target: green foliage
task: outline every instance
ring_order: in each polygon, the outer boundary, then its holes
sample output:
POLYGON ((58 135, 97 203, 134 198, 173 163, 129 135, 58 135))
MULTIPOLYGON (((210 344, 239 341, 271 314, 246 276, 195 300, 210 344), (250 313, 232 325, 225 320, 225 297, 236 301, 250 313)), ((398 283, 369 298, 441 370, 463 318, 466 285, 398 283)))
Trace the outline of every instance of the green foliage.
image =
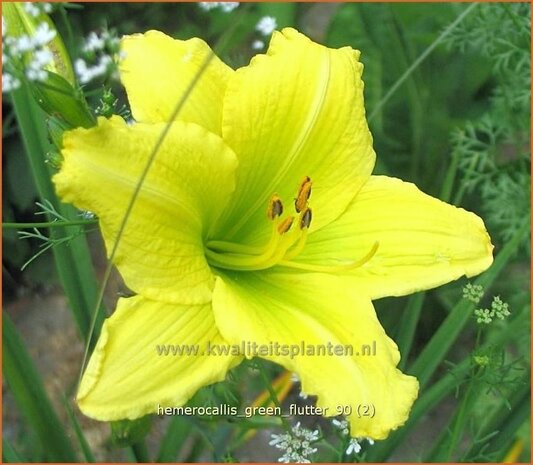
MULTIPOLYGON (((463 176, 461 190, 455 201, 460 202, 462 193, 477 193, 482 199, 481 204, 488 223, 502 242, 507 242, 516 232, 523 217, 530 214, 530 97, 530 5, 523 3, 500 4, 496 3, 480 5, 477 12, 456 28, 448 40, 449 47, 460 52, 484 56, 491 65, 493 80, 487 107, 480 115, 452 133, 453 148, 459 159, 459 168, 463 176)), ((524 246, 529 247, 529 240, 525 237, 524 246)))

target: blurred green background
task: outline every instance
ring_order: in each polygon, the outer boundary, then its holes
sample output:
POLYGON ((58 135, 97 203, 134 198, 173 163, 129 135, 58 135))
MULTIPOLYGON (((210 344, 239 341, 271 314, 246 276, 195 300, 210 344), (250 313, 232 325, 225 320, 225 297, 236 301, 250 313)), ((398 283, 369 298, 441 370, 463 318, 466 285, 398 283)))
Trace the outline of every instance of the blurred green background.
MULTIPOLYGON (((486 306, 496 294, 509 304, 512 314, 509 320, 489 326, 484 336, 503 339, 493 350, 484 378, 458 378, 453 390, 431 409, 426 410, 390 448, 377 446, 359 459, 411 461, 445 458, 439 448, 449 443, 449 433, 459 419, 462 431, 453 458, 469 461, 501 461, 513 445, 521 444, 516 460, 529 461, 529 420, 517 422, 515 397, 529 387, 530 321, 530 233, 522 233, 530 214, 530 9, 529 3, 460 4, 340 3, 260 3, 243 5, 229 14, 217 9, 205 11, 195 3, 79 3, 51 14, 74 60, 88 34, 106 27, 120 35, 157 29, 177 38, 201 37, 214 46, 221 35, 239 18, 222 58, 233 67, 245 66, 256 52, 252 46, 256 40, 269 41, 254 29, 261 17, 273 16, 279 28, 291 25, 320 43, 333 47, 349 45, 360 50, 364 71, 366 109, 378 158, 376 172, 412 181, 423 191, 475 212, 485 220, 497 253, 514 240, 513 251, 487 293, 486 306), (468 418, 456 419, 462 396, 469 385, 475 385, 476 398, 468 406, 468 418), (486 423, 487 412, 500 412, 505 422, 493 431, 486 423), (498 435, 506 426, 509 434, 499 444, 498 435), (461 21, 450 27, 463 14, 461 21)), ((15 229, 3 231, 3 307, 13 321, 76 448, 81 450, 74 431, 79 424, 98 460, 136 460, 140 456, 111 444, 109 426, 84 418, 70 401, 84 350, 60 288, 51 253, 42 254, 21 272, 21 266, 39 251, 39 240, 21 240, 15 229), (77 420, 73 423, 64 404, 71 405, 77 420)), ((176 445, 165 457, 175 460, 277 460, 276 450, 268 446, 268 428, 236 451, 227 452, 224 438, 234 425, 182 420, 162 421, 158 419, 147 439, 149 455, 155 458, 162 438, 170 437, 176 445)), ((402 363, 409 368, 461 299, 465 279, 419 296, 379 300, 376 304, 381 322, 395 341, 405 337, 406 326, 416 328, 411 348, 402 363), (417 312, 413 327, 408 324, 410 312, 417 312)), ((40 201, 30 170, 9 96, 3 95, 3 222, 38 222, 36 201, 40 201)), ((50 458, 38 432, 26 420, 4 381, 3 425, 8 447, 22 460, 41 461, 50 458)), ((193 401, 201 404, 204 396, 216 396, 238 402, 248 401, 263 388, 246 366, 218 389, 200 393, 193 401)), ((476 328, 472 318, 430 380, 431 386, 473 352, 476 328)), ((98 105, 104 86, 112 88, 120 103, 127 105, 123 90, 117 82, 94 80, 83 89, 93 109, 98 105)), ((98 276, 106 265, 97 231, 86 232, 98 276)), ((105 295, 110 309, 122 286, 116 277, 105 295)), ((267 367, 273 376, 281 371, 276 366, 267 367)), ((298 398, 295 388, 286 400, 298 398)))

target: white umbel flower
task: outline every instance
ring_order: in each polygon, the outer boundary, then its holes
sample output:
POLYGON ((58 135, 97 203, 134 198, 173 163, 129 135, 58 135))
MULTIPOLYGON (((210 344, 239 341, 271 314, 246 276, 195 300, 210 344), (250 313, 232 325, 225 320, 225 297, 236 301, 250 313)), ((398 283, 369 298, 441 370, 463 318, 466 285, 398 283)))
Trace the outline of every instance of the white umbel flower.
POLYGON ((354 454, 358 454, 361 450, 361 446, 359 442, 356 438, 351 438, 347 448, 346 450, 346 454, 349 455, 354 454))
POLYGON ((8 73, 3 73, 2 76, 2 92, 4 93, 8 93, 15 90, 19 88, 21 84, 19 79, 12 75, 8 73))
POLYGON ((361 452, 362 448, 361 444, 363 440, 366 440, 369 444, 370 445, 374 445, 374 441, 370 438, 351 438, 349 443, 346 449, 346 455, 357 454, 361 452))
POLYGON ((47 45, 56 35, 56 30, 51 30, 47 22, 41 22, 37 27, 33 36, 33 42, 36 47, 43 46, 47 45))
POLYGON ((333 418, 332 423, 337 429, 341 431, 342 435, 347 436, 349 433, 349 425, 347 420, 342 420, 334 419, 333 418))
POLYGON ((265 16, 261 18, 257 24, 255 29, 260 33, 265 36, 271 35, 276 28, 277 26, 277 22, 275 17, 269 16, 265 16))
POLYGON ((309 457, 318 451, 311 445, 319 439, 319 430, 310 430, 301 426, 299 421, 290 432, 279 434, 272 434, 269 444, 285 452, 278 460, 278 462, 285 463, 310 463, 309 457))
POLYGON ((228 13, 232 11, 238 7, 240 3, 238 2, 198 2, 198 6, 205 11, 209 11, 219 7, 223 12, 228 13))
POLYGON ((252 44, 251 46, 253 50, 263 50, 265 46, 265 44, 263 41, 259 40, 255 40, 252 44))

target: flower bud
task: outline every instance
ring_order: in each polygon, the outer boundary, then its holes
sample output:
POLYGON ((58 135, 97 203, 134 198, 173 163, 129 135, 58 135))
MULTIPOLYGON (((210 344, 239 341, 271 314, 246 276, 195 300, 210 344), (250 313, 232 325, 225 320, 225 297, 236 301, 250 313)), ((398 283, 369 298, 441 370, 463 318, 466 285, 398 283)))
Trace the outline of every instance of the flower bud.
POLYGON ((24 3, 12 2, 7 2, 3 4, 2 13, 5 23, 7 32, 11 37, 18 38, 25 36, 38 41, 42 40, 53 56, 51 63, 45 67, 46 70, 57 74, 63 77, 70 84, 75 85, 75 77, 72 64, 62 39, 49 16, 41 11, 38 16, 34 16, 28 13, 24 3), (47 37, 48 31, 52 33, 47 37), (46 39, 50 36, 50 40, 46 39))
POLYGON ((96 122, 94 117, 88 107, 82 92, 77 89, 71 62, 63 42, 53 23, 38 3, 27 3, 4 3, 3 8, 3 18, 5 22, 4 41, 4 53, 7 58, 12 73, 17 77, 29 81, 29 87, 34 97, 45 112, 61 120, 69 128, 81 126, 87 128, 94 126, 96 122))

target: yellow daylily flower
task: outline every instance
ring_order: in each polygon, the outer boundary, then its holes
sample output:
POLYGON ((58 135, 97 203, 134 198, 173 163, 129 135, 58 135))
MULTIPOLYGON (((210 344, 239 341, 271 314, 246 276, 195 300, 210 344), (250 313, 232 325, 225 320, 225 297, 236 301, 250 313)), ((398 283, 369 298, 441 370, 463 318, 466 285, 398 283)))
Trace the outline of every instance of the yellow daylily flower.
MULTIPOLYGON (((381 439, 405 422, 418 390, 417 380, 396 369, 400 356, 396 344, 384 333, 370 300, 391 295, 403 295, 483 272, 492 262, 492 244, 480 217, 442 202, 397 179, 371 175, 376 158, 365 116, 359 52, 347 47, 329 50, 291 28, 274 33, 267 53, 254 57, 249 65, 234 71, 215 57, 168 131, 127 222, 114 262, 135 297, 119 300, 117 310, 106 322, 82 380, 77 397, 80 408, 88 416, 102 420, 132 419, 157 411, 158 406, 182 406, 200 387, 223 379, 227 371, 242 360, 242 354, 157 356, 156 344, 192 344, 203 349, 208 344, 337 344, 358 348, 370 343, 377 347, 374 356, 295 356, 274 350, 263 356, 298 374, 304 392, 317 396, 317 406, 336 416, 338 406, 347 408, 353 436, 381 439), (361 416, 361 406, 373 414, 361 416)), ((121 118, 99 119, 97 127, 65 133, 62 168, 53 180, 62 199, 97 213, 108 251, 112 249, 122 217, 142 170, 178 99, 211 50, 200 39, 175 40, 160 32, 153 31, 124 38, 121 74, 136 122, 128 126, 121 118)))

